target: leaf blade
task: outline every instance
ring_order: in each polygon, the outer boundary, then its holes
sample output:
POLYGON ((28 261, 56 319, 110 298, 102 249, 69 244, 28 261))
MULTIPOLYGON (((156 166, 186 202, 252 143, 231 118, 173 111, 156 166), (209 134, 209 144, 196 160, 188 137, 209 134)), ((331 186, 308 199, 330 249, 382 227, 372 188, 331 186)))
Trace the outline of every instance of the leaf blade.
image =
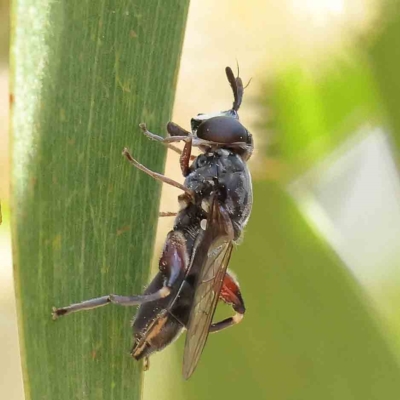
POLYGON ((187 12, 187 1, 176 1, 163 6, 154 1, 122 4, 116 1, 104 1, 94 4, 88 1, 61 3, 47 1, 35 2, 20 0, 14 7, 14 81, 12 85, 16 101, 13 116, 13 185, 13 247, 26 398, 76 398, 83 399, 138 398, 140 394, 141 369, 128 355, 131 344, 128 322, 135 310, 110 307, 52 322, 50 315, 51 307, 63 305, 111 292, 133 294, 141 291, 147 279, 156 225, 160 186, 142 173, 133 169, 122 157, 121 152, 124 146, 132 148, 142 163, 157 171, 163 170, 165 150, 144 138, 137 126, 144 120, 156 131, 162 132, 171 112, 184 24, 187 12), (28 7, 37 19, 27 18, 22 11, 28 7))

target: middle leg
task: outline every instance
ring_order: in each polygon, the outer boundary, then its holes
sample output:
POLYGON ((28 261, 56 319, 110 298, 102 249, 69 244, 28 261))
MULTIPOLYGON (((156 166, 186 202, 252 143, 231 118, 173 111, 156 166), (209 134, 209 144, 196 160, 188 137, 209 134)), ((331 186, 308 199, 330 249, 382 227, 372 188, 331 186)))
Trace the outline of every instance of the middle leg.
POLYGON ((190 199, 194 199, 194 192, 185 186, 163 175, 156 172, 152 171, 134 159, 129 152, 127 148, 125 148, 122 154, 127 158, 129 162, 137 168, 144 172, 155 179, 173 186, 179 189, 183 190, 190 199))

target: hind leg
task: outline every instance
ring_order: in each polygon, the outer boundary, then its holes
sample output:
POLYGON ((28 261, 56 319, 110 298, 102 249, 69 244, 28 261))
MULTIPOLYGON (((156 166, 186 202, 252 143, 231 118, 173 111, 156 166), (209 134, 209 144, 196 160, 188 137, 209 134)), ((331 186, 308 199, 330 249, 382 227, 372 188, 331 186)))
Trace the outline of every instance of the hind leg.
POLYGON ((223 284, 220 295, 220 300, 228 304, 230 304, 236 313, 234 316, 225 319, 216 323, 213 323, 210 327, 209 332, 212 333, 218 332, 231 326, 238 324, 243 318, 245 310, 244 302, 241 295, 239 285, 236 279, 228 272, 227 272, 225 276, 223 284))

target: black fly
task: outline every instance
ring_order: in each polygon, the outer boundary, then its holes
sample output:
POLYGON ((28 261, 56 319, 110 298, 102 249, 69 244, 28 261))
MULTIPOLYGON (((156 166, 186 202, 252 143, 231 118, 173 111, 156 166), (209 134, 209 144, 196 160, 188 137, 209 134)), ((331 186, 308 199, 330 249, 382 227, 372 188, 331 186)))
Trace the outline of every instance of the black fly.
POLYGON ((234 95, 233 105, 230 110, 212 114, 200 114, 191 120, 191 133, 171 122, 167 125, 168 137, 164 138, 149 132, 143 123, 141 128, 145 135, 180 153, 180 164, 185 180, 183 185, 148 169, 136 161, 125 148, 123 154, 132 164, 154 178, 177 187, 184 192, 179 197, 180 211, 176 213, 160 213, 160 216, 176 216, 173 230, 168 233, 159 264, 159 271, 142 295, 130 296, 108 295, 53 310, 54 318, 78 311, 92 309, 112 303, 124 306, 139 306, 133 324, 134 343, 131 354, 137 360, 144 358, 147 365, 150 354, 162 349, 176 339, 183 330, 187 329, 183 366, 183 375, 186 379, 190 377, 197 365, 210 332, 217 332, 241 321, 245 308, 237 281, 227 270, 234 242, 238 240, 249 218, 252 205, 252 189, 251 178, 246 163, 253 151, 253 137, 239 121, 238 110, 241 104, 244 90, 241 78, 235 77, 231 69, 227 66, 226 74, 234 95), (231 305, 235 311, 235 315, 222 321, 212 322, 218 299, 231 305), (196 157, 191 155, 192 146, 198 147, 203 153, 196 157), (171 143, 184 141, 184 147, 182 151, 171 143))

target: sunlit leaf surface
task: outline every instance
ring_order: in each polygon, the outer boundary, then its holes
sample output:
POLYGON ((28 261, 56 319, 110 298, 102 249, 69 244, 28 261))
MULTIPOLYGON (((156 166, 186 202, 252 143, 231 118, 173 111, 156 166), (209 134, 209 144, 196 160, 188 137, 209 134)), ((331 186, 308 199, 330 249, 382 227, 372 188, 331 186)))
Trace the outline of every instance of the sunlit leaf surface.
POLYGON ((12 95, 14 100, 13 125, 13 231, 14 265, 26 399, 138 399, 141 391, 141 366, 128 356, 131 345, 130 319, 136 310, 110 307, 75 315, 53 322, 50 308, 109 293, 130 294, 141 292, 147 279, 155 232, 160 185, 132 167, 120 154, 126 145, 142 163, 157 171, 162 171, 165 153, 162 146, 148 141, 139 131, 138 124, 144 121, 155 131, 162 133, 171 113, 188 2, 176 0, 165 3, 157 1, 70 1, 66 2, 19 0, 14 3, 12 20, 14 25, 12 95))

